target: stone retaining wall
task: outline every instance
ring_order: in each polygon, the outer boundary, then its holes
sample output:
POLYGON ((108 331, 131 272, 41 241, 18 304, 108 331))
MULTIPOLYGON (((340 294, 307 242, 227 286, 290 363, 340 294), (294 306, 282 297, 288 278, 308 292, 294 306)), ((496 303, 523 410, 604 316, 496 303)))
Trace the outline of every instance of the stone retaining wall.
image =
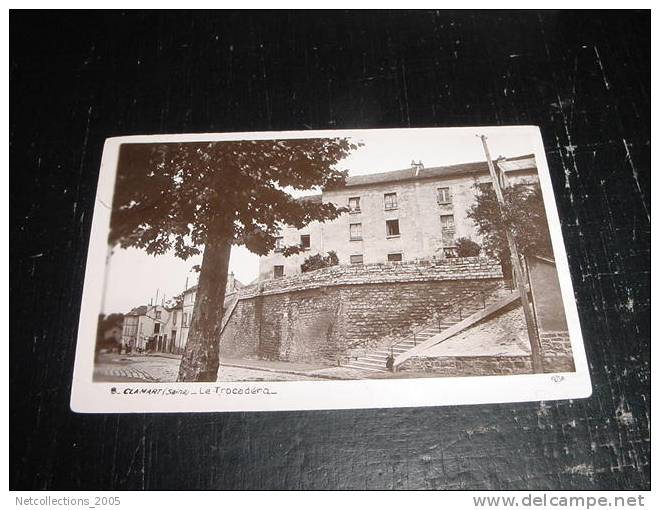
MULTIPOLYGON (((332 267, 281 279, 269 280, 241 289, 238 300, 221 336, 220 356, 236 358, 255 358, 294 361, 325 362, 332 366, 349 354, 385 345, 409 335, 413 330, 429 323, 441 307, 471 300, 481 300, 480 292, 492 293, 503 285, 500 266, 494 261, 484 258, 461 258, 422 263, 381 264, 332 267)), ((431 372, 440 376, 501 375, 531 372, 531 361, 528 356, 458 356, 460 357, 412 358, 404 363, 400 369, 431 372)), ((545 372, 574 371, 568 331, 541 333, 545 372)))
POLYGON ((569 331, 541 331, 539 337, 543 358, 544 372, 570 372, 575 371, 575 368, 570 341, 569 331))
POLYGON ((381 283, 447 281, 486 279, 502 279, 501 267, 497 261, 483 257, 464 257, 466 258, 441 259, 434 261, 423 261, 412 263, 392 263, 332 266, 314 271, 277 279, 267 280, 240 289, 240 298, 244 299, 261 295, 278 294, 318 288, 323 286, 376 284, 381 283))
POLYGON ((481 300, 480 292, 492 292, 501 287, 502 282, 500 266, 488 259, 471 258, 467 259, 450 259, 434 265, 404 264, 380 264, 360 266, 335 266, 293 277, 267 281, 241 290, 240 298, 222 333, 220 343, 220 355, 226 357, 258 358, 294 361, 325 361, 329 364, 335 364, 355 348, 364 349, 386 344, 410 334, 412 330, 428 323, 442 306, 468 300, 481 300))
MULTIPOLYGON (((403 370, 431 373, 437 377, 468 376, 510 375, 532 373, 531 356, 456 356, 454 357, 414 357, 406 360, 398 369, 403 370)), ((572 357, 562 356, 543 357, 543 373, 574 372, 575 368, 572 357)))
POLYGON ((572 357, 572 352, 570 343, 570 339, 568 331, 556 331, 546 332, 542 331, 540 334, 540 343, 545 357, 572 357))
POLYGON ((436 357, 432 358, 422 357, 414 357, 407 360, 400 366, 400 370, 408 370, 432 373, 440 377, 479 376, 525 374, 532 373, 531 357, 527 356, 471 356, 467 357, 458 356, 454 357, 436 357))

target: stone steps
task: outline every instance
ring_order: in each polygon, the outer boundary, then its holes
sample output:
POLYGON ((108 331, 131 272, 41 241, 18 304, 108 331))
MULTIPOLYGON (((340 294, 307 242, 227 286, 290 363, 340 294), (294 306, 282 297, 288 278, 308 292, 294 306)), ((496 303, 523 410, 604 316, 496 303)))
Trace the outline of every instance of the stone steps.
POLYGON ((354 361, 349 363, 341 366, 346 368, 350 368, 369 371, 373 371, 380 372, 387 371, 387 369, 383 363, 382 368, 380 364, 358 361, 354 361))
MULTIPOLYGON (((438 323, 430 324, 422 330, 410 336, 390 347, 381 347, 368 352, 350 361, 342 366, 360 370, 385 372, 388 371, 386 364, 388 358, 392 353, 395 356, 402 354, 447 329, 451 327, 484 308, 483 303, 471 303, 459 310, 454 311, 451 316, 445 317, 438 323)), ((487 306, 498 299, 490 298, 486 299, 486 306, 487 306)))
POLYGON ((363 360, 368 362, 379 363, 383 365, 385 364, 388 356, 388 354, 383 354, 371 353, 373 354, 366 355, 360 358, 360 360, 363 360))

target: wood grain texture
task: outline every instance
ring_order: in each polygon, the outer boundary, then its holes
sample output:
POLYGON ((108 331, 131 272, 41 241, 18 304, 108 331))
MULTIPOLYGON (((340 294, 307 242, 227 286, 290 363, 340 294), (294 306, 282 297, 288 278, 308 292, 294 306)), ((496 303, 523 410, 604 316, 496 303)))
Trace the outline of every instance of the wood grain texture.
POLYGON ((11 489, 347 488, 640 489, 650 487, 650 16, 649 12, 519 12, 113 13, 12 13, 10 26, 11 166, 10 326, 11 489), (315 412, 155 415, 75 415, 68 407, 79 308, 96 182, 104 138, 117 135, 188 132, 524 124, 541 125, 558 203, 594 387, 593 397, 577 401, 432 408, 315 412))

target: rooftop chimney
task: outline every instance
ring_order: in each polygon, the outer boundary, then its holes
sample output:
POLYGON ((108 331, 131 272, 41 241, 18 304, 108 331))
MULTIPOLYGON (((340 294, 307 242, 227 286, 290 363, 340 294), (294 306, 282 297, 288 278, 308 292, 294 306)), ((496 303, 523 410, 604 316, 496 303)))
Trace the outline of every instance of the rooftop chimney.
POLYGON ((412 159, 411 166, 415 171, 415 175, 416 177, 418 176, 420 171, 424 169, 424 166, 421 160, 420 159, 417 163, 413 160, 412 159))

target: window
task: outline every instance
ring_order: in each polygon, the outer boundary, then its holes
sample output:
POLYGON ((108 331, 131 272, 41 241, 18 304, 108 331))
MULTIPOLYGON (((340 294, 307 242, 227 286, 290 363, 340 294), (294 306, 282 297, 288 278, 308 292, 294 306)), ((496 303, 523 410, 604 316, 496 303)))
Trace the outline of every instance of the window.
POLYGON ((275 241, 275 247, 274 251, 276 252, 280 252, 284 250, 284 242, 283 237, 277 237, 275 241))
POLYGON ((173 325, 176 326, 177 322, 177 314, 175 311, 173 314, 173 325))
POLYGON ((441 218, 442 241, 444 248, 451 247, 455 244, 454 234, 455 236, 455 232, 454 215, 441 215, 440 220, 441 218))
POLYGON ((349 203, 349 207, 350 213, 359 213, 360 211, 360 197, 350 197, 348 203, 349 203))
POLYGON ((440 204, 447 204, 451 203, 451 196, 449 187, 440 187, 442 188, 438 188, 437 202, 440 204))
POLYGON ((308 235, 301 235, 300 238, 300 244, 303 249, 309 249, 310 247, 310 235, 306 234, 308 235))
POLYGON ((161 319, 161 313, 160 311, 156 311, 155 314, 155 319, 157 319, 157 320, 161 319))
POLYGON ((182 327, 188 327, 188 317, 187 313, 183 313, 182 327))
POLYGON ((273 269, 274 271, 274 278, 282 278, 284 275, 284 266, 282 265, 275 265, 273 269))
POLYGON ((390 210, 398 208, 397 203, 397 194, 395 193, 387 193, 385 194, 384 195, 384 204, 385 210, 390 210))
POLYGON ((441 215, 441 224, 443 229, 453 229, 454 227, 454 216, 452 215, 441 215))
POLYGON ((353 223, 355 224, 350 224, 350 240, 361 240, 362 238, 362 227, 361 223, 353 223))
POLYGON ((154 334, 156 334, 160 333, 160 323, 155 323, 154 326, 154 334))
POLYGON ((350 263, 353 264, 363 264, 363 255, 361 254, 357 255, 351 255, 350 258, 350 263))
POLYGON ((388 262, 402 262, 402 254, 400 253, 390 253, 392 254, 388 254, 388 262))
POLYGON ((398 218, 393 220, 387 220, 386 223, 386 233, 387 237, 395 237, 400 235, 399 224, 398 218))

